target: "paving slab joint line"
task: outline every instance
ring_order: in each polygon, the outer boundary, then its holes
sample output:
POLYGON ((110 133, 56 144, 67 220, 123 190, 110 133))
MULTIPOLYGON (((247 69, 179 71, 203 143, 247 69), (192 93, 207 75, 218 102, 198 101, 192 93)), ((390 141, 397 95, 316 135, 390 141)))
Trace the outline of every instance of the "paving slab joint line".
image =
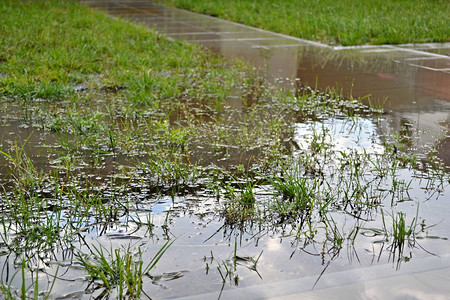
POLYGON ((221 31, 222 32, 212 31, 205 31, 201 32, 191 32, 173 33, 167 33, 164 35, 171 36, 176 36, 195 35, 200 35, 217 34, 224 35, 237 33, 241 34, 242 33, 252 33, 251 31, 241 32, 231 31, 227 32, 221 31))
MULTIPOLYGON (((446 55, 439 54, 433 53, 428 52, 414 49, 404 48, 400 47, 403 45, 385 45, 399 51, 410 52, 420 55, 424 55, 439 58, 446 59, 450 59, 450 57, 446 55)), ((416 44, 419 45, 421 44, 416 44)))

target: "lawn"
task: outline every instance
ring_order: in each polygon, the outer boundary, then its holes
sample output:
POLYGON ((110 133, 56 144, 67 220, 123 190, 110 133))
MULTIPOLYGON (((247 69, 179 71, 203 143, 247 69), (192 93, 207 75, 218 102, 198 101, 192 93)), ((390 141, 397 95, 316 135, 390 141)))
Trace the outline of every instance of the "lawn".
POLYGON ((232 0, 228 1, 218 0, 203 1, 199 0, 162 0, 161 2, 170 5, 260 28, 300 38, 322 42, 331 45, 341 45, 345 46, 371 44, 391 44, 441 42, 450 42, 450 1, 444 0, 429 1, 425 0, 370 0, 366 1, 350 0, 282 0, 278 1, 268 0, 232 0))

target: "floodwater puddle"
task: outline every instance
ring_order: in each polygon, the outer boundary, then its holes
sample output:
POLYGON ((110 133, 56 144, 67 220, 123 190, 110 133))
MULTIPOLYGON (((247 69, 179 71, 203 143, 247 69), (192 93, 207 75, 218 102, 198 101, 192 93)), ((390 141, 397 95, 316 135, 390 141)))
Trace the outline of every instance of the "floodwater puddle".
MULTIPOLYGON (((269 284, 298 280, 305 284, 296 292, 319 287, 330 278, 339 286, 348 282, 338 274, 354 274, 385 266, 378 278, 391 277, 410 266, 423 265, 431 257, 444 257, 450 252, 448 206, 449 195, 448 150, 449 101, 447 58, 434 57, 446 52, 431 47, 416 50, 408 46, 349 49, 334 49, 217 20, 138 1, 82 1, 118 15, 134 18, 168 34, 172 38, 182 38, 199 43, 229 58, 242 58, 266 69, 273 82, 291 92, 268 96, 261 86, 273 91, 278 90, 258 77, 247 78, 213 108, 204 95, 174 103, 169 99, 157 108, 125 105, 126 88, 113 92, 97 91, 89 98, 57 103, 38 101, 32 106, 18 100, 13 109, 5 108, 0 120, 0 170, 2 189, 0 196, 0 274, 2 283, 17 297, 24 281, 26 288, 38 285, 40 296, 62 299, 119 298, 122 294, 120 276, 128 276, 143 286, 140 298, 168 299, 193 296, 218 297, 237 290, 252 290, 254 299, 272 296, 269 284)), ((0 107, 11 107, 12 100, 0 98, 0 107)), ((130 290, 137 287, 132 284, 124 288, 130 290)))
MULTIPOLYGON (((181 10, 163 6, 151 2, 129 1, 110 2, 106 1, 84 1, 89 5, 103 9, 114 15, 122 16, 154 28, 170 37, 185 40, 199 44, 230 59, 241 58, 267 71, 270 77, 286 79, 284 85, 289 86, 295 78, 304 86, 312 86, 319 89, 334 88, 345 97, 362 98, 365 103, 383 106, 387 114, 387 124, 380 124, 380 130, 388 130, 390 134, 401 131, 401 123, 412 123, 411 132, 427 132, 420 137, 439 149, 437 154, 442 158, 448 157, 449 149, 444 149, 448 144, 445 140, 448 135, 450 88, 450 59, 448 55, 449 44, 388 45, 353 47, 331 47, 317 43, 289 37, 181 10), (154 9, 152 13, 143 13, 148 9, 154 9)), ((422 144, 421 140, 415 147, 422 144)))
POLYGON ((295 124, 295 130, 293 139, 297 144, 299 149, 306 149, 311 145, 311 141, 319 136, 322 140, 324 145, 331 148, 335 152, 352 153, 350 152, 376 154, 383 154, 385 149, 382 145, 376 126, 373 120, 362 118, 355 120, 351 118, 343 118, 341 119, 327 120, 316 122, 301 123, 295 124))
MULTIPOLYGON (((172 190, 161 185, 159 192, 145 172, 128 175, 131 181, 96 175, 100 180, 82 175, 78 183, 58 185, 55 177, 52 184, 30 197, 41 202, 14 204, 13 191, 4 191, 2 214, 14 216, 14 208, 23 205, 36 213, 29 216, 34 222, 27 224, 3 223, 7 231, 2 236, 1 253, 2 279, 12 286, 20 286, 21 276, 13 276, 23 262, 38 268, 42 283, 55 281, 51 294, 62 299, 76 297, 84 299, 102 295, 106 290, 103 282, 86 275, 82 262, 87 253, 94 258, 100 248, 108 261, 114 261, 115 249, 124 255, 139 257, 145 262, 150 262, 166 239, 175 240, 153 270, 143 277, 143 292, 156 298, 173 298, 224 291, 299 278, 343 272, 379 265, 390 264, 397 268, 433 255, 441 255, 450 251, 447 240, 449 224, 446 205, 448 178, 445 171, 421 171, 423 162, 413 157, 402 152, 402 135, 394 141, 379 133, 376 119, 361 116, 351 117, 343 115, 317 121, 307 121, 293 125, 291 164, 281 167, 285 180, 253 174, 253 178, 238 178, 228 184, 220 174, 210 175, 193 184, 193 190, 172 190), (249 179, 254 199, 253 207, 241 221, 234 213, 232 203, 237 200, 235 209, 247 211, 248 205, 240 206, 239 202, 248 186, 249 179), (290 185, 303 192, 314 201, 307 204, 308 212, 299 212, 294 201, 301 201, 302 194, 290 196, 282 190, 290 185), (55 237, 51 229, 60 228, 58 235, 78 237, 70 240, 57 239, 52 242, 25 238, 26 232, 44 234, 50 239, 55 237), (16 261, 22 244, 35 243, 36 247, 27 251, 28 261, 16 261), (395 224, 404 219, 406 235, 398 241, 394 236, 395 224)), ((26 277, 27 283, 36 279, 26 277)), ((116 295, 108 291, 109 298, 116 295)))

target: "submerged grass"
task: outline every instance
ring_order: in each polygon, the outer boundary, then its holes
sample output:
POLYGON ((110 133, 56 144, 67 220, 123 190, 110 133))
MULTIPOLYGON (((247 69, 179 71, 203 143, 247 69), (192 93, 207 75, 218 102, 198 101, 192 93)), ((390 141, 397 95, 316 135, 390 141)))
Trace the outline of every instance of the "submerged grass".
MULTIPOLYGON (((360 117, 374 118, 380 114, 352 99, 347 101, 335 93, 312 90, 283 90, 269 85, 260 72, 240 62, 229 62, 194 45, 170 40, 155 32, 120 19, 115 20, 72 1, 7 1, 0 2, 0 27, 4 36, 0 44, 0 103, 5 113, 1 120, 6 133, 0 137, 0 180, 3 188, 0 197, 0 257, 7 271, 9 266, 33 282, 29 289, 7 272, 1 273, 0 290, 6 298, 24 294, 30 290, 35 295, 57 296, 42 290, 42 281, 34 280, 45 273, 57 285, 65 285, 66 275, 52 275, 52 265, 80 267, 84 292, 100 297, 142 297, 146 277, 155 282, 158 276, 149 275, 172 242, 170 233, 172 210, 164 211, 166 218, 158 225, 153 222, 153 212, 166 196, 174 207, 175 199, 198 194, 214 201, 214 208, 200 213, 200 218, 207 214, 221 220, 235 240, 234 230, 256 232, 251 239, 267 232, 280 232, 300 249, 332 261, 347 244, 356 245, 366 223, 381 219, 379 211, 382 206, 394 206, 410 201, 411 182, 399 177, 399 172, 406 170, 412 174, 410 180, 426 180, 426 190, 439 195, 449 183, 446 167, 434 158, 427 163, 403 152, 405 140, 401 136, 386 141, 382 153, 335 149, 336 140, 326 120, 347 120, 351 131, 358 129, 360 117), (165 241, 146 267, 142 247, 158 238, 158 231, 165 241), (111 236, 126 242, 93 248, 91 244, 111 236), (309 126, 304 141, 300 141, 294 124, 309 126), (346 227, 341 223, 346 217, 356 220, 354 226, 346 227), (130 249, 132 239, 141 241, 130 249)), ((417 238, 410 230, 419 222, 419 215, 409 228, 402 211, 393 215, 394 228, 380 231, 393 240, 397 256, 417 238)), ((218 260, 218 276, 238 282, 237 261, 247 261, 249 270, 255 271, 258 259, 238 257, 236 240, 233 260, 218 260)), ((202 199, 191 206, 202 207, 202 199)))
POLYGON ((309 1, 305 0, 285 0, 281 1, 265 0, 261 1, 245 0, 224 1, 216 0, 211 1, 191 0, 161 0, 160 2, 182 8, 281 33, 301 38, 322 42, 333 45, 393 44, 435 42, 450 42, 450 25, 447 13, 450 9, 449 2, 445 0, 430 1, 422 0, 392 0, 384 1, 380 0, 360 1, 346 0, 342 1, 324 0, 309 1))

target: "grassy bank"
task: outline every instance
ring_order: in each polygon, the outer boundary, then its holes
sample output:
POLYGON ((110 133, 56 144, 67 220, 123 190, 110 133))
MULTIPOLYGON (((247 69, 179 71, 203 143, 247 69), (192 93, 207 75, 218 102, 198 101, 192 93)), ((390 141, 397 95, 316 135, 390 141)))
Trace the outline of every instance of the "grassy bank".
POLYGON ((191 44, 170 40, 151 30, 88 8, 74 1, 9 1, 0 1, 0 134, 0 256, 1 270, 0 291, 6 299, 75 297, 142 299, 161 289, 156 298, 186 296, 185 286, 201 285, 194 293, 204 293, 204 288, 239 281, 238 264, 247 261, 247 274, 255 275, 262 248, 254 255, 239 256, 238 238, 257 245, 266 236, 282 236, 288 250, 294 245, 320 259, 319 266, 338 258, 347 246, 368 245, 374 245, 372 255, 399 263, 406 260, 403 251, 413 251, 417 237, 425 237, 428 228, 416 209, 416 199, 439 198, 449 181, 445 166, 431 155, 426 161, 407 153, 410 139, 407 131, 380 139, 374 130, 367 142, 376 141, 378 147, 364 146, 361 151, 336 147, 340 133, 366 137, 368 128, 374 128, 381 111, 367 107, 356 100, 347 100, 330 91, 322 92, 299 86, 294 80, 289 90, 271 86, 260 72, 239 61, 231 62, 191 44), (232 256, 215 254, 201 237, 206 230, 224 237, 211 236, 213 247, 223 254, 235 242, 232 256), (157 271, 178 241, 184 252, 167 260, 178 265, 157 271), (180 294, 166 294, 177 288, 177 282, 169 289, 160 288, 162 280, 168 286, 173 279, 185 280, 180 294), (183 224, 177 239, 171 231, 178 220, 183 224), (344 124, 339 129, 333 128, 333 121, 344 124), (409 196, 411 188, 420 196, 409 196), (237 237, 250 232, 247 238, 237 237))
POLYGON ((219 0, 206 1, 196 0, 164 0, 163 3, 249 25, 301 38, 322 42, 333 45, 393 44, 435 42, 450 42, 450 20, 447 15, 450 10, 450 3, 445 0, 432 1, 420 0, 392 0, 384 1, 380 0, 360 1, 347 0, 343 1, 323 0, 310 1, 306 0, 286 0, 280 1, 264 0, 260 1, 242 0, 223 1, 219 0))

